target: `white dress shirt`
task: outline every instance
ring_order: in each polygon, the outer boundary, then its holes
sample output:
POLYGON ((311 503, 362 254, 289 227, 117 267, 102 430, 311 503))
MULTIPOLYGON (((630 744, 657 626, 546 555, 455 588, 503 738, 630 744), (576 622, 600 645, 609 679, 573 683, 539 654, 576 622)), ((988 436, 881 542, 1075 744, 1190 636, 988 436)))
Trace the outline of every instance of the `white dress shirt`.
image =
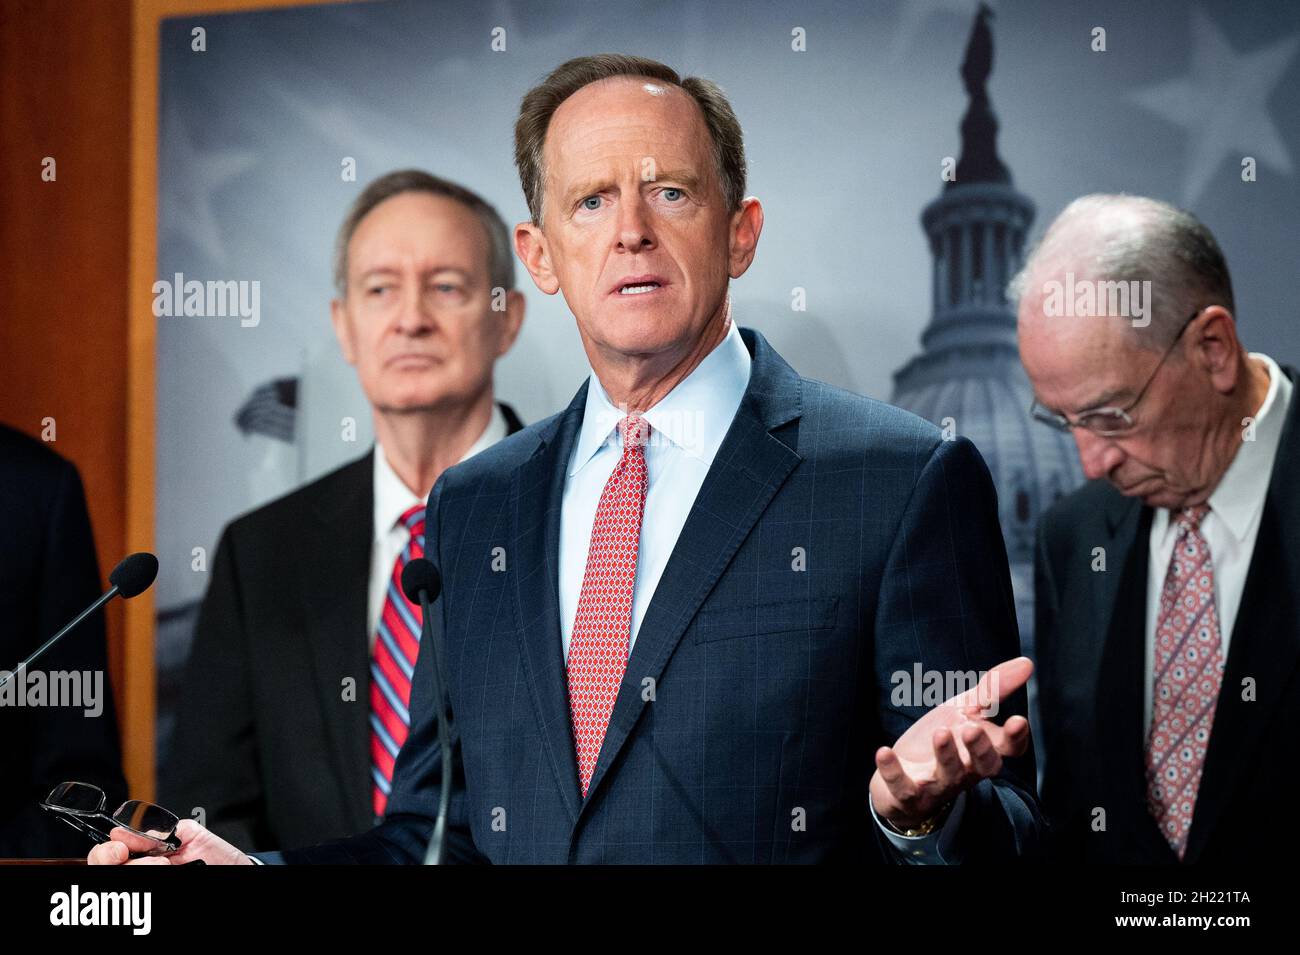
MULTIPOLYGON (((1208 500, 1210 509, 1199 526, 1208 546, 1214 569, 1215 604, 1219 619, 1222 651, 1225 661, 1247 576, 1293 386, 1273 359, 1258 352, 1249 356, 1263 362, 1270 378, 1269 389, 1255 417, 1254 441, 1242 441, 1235 456, 1208 500)), ((1149 541, 1149 560, 1146 619, 1143 740, 1149 731, 1153 708, 1155 643, 1161 594, 1177 536, 1177 525, 1166 508, 1158 508, 1153 515, 1149 541)))
MULTIPOLYGON (((752 359, 733 321, 723 339, 684 380, 642 415, 652 428, 645 450, 648 486, 638 550, 629 641, 629 655, 653 594, 716 453, 733 421, 748 383, 752 359)), ((617 424, 628 412, 613 405, 593 372, 590 377, 581 429, 571 455, 562 500, 559 558, 559 597, 563 654, 567 659, 599 497, 622 454, 622 436, 617 424)))
MULTIPOLYGON (((629 655, 654 592, 715 456, 737 412, 749 380, 752 359, 733 320, 723 339, 682 382, 643 415, 652 429, 645 451, 648 485, 638 549, 629 643, 629 655)), ((562 649, 567 661, 597 506, 606 483, 622 455, 622 436, 618 424, 628 412, 613 405, 594 372, 590 376, 582 424, 567 470, 560 520, 559 585, 562 649)), ((943 828, 928 836, 908 839, 891 831, 876 818, 888 840, 912 861, 938 862, 956 853, 952 847, 962 814, 964 795, 959 797, 943 828)))
MULTIPOLYGON (((381 444, 376 440, 373 457, 373 533, 368 595, 368 638, 372 650, 390 579, 396 560, 408 543, 411 534, 401 523, 401 515, 412 505, 423 502, 398 476, 388 461, 381 444)), ((464 461, 507 436, 507 424, 499 406, 494 401, 490 419, 483 433, 460 460, 464 461)))

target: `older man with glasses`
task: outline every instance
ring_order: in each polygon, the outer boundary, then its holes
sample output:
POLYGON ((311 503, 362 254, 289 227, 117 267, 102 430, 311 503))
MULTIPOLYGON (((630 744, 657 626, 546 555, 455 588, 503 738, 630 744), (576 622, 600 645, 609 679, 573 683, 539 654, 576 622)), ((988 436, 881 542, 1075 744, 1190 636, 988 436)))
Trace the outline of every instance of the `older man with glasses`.
POLYGON ((1300 850, 1300 830, 1275 816, 1276 803, 1300 781, 1292 750, 1300 712, 1300 431, 1292 395, 1295 370, 1244 348, 1238 338, 1231 281, 1224 257, 1210 231, 1188 213, 1147 198, 1098 195, 1075 200, 1053 223, 1015 281, 1021 357, 1035 392, 1033 416, 1073 434, 1088 483, 1049 509, 1040 522, 1036 558, 1036 631, 1043 765, 1042 795, 1058 859, 1118 863, 1247 862, 1300 850), (1151 283, 1147 322, 1118 315, 1054 316, 1048 292, 1068 275, 1073 284, 1151 283))

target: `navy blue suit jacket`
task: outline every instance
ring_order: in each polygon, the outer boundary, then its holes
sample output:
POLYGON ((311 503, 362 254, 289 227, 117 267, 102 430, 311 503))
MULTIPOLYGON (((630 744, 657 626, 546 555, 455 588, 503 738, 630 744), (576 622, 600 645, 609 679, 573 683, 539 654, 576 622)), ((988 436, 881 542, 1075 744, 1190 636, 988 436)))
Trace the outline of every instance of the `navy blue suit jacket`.
MULTIPOLYGON (((897 672, 985 670, 1021 652, 992 479, 976 448, 966 439, 944 441, 935 426, 899 409, 801 377, 755 331, 741 329, 754 361, 742 403, 692 508, 638 632, 587 797, 580 796, 562 655, 557 582, 561 498, 570 454, 580 429, 586 385, 561 413, 515 434, 443 475, 430 497, 426 527, 428 556, 440 567, 445 587, 433 614, 454 715, 456 782, 448 837, 451 860, 503 863, 742 863, 892 860, 867 806, 876 747, 894 742, 926 709, 890 702, 897 672)), ((282 854, 286 862, 419 862, 433 825, 441 770, 426 642, 419 655, 413 688, 411 733, 398 758, 386 821, 358 837, 282 854)), ((1038 854, 1043 824, 1033 791, 1032 751, 969 791, 961 831, 969 860, 995 860, 1038 854)), ((999 719, 1026 710, 1023 689, 1003 705, 999 719)))

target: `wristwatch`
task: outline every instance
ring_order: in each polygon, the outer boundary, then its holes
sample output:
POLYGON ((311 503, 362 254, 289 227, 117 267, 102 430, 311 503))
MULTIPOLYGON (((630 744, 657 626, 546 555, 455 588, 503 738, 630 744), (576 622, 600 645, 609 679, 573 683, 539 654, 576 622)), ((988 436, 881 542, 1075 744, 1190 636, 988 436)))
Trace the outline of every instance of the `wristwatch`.
POLYGON ((929 835, 942 825, 953 805, 953 801, 949 801, 937 812, 914 827, 905 829, 896 826, 888 819, 883 817, 886 825, 892 830, 902 836, 913 838, 929 835))

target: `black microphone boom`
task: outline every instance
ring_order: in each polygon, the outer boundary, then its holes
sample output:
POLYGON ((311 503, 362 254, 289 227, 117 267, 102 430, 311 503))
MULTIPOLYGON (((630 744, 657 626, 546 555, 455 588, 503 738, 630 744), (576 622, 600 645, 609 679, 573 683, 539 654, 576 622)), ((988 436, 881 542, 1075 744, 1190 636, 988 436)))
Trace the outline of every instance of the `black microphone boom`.
POLYGON ((9 682, 15 673, 22 671, 84 620, 118 594, 128 599, 136 596, 151 586, 157 574, 158 564, 156 556, 147 552, 138 552, 125 557, 109 575, 110 589, 44 643, 12 671, 0 677, 0 688, 9 682))
POLYGON ((452 782, 451 733, 439 657, 430 619, 430 603, 437 599, 441 591, 441 578, 439 572, 428 559, 422 557, 409 560, 401 575, 402 590, 409 601, 422 605, 421 653, 428 652, 432 658, 432 689, 437 710, 438 734, 441 762, 441 779, 439 808, 425 858, 425 864, 443 864, 447 822, 452 782))

